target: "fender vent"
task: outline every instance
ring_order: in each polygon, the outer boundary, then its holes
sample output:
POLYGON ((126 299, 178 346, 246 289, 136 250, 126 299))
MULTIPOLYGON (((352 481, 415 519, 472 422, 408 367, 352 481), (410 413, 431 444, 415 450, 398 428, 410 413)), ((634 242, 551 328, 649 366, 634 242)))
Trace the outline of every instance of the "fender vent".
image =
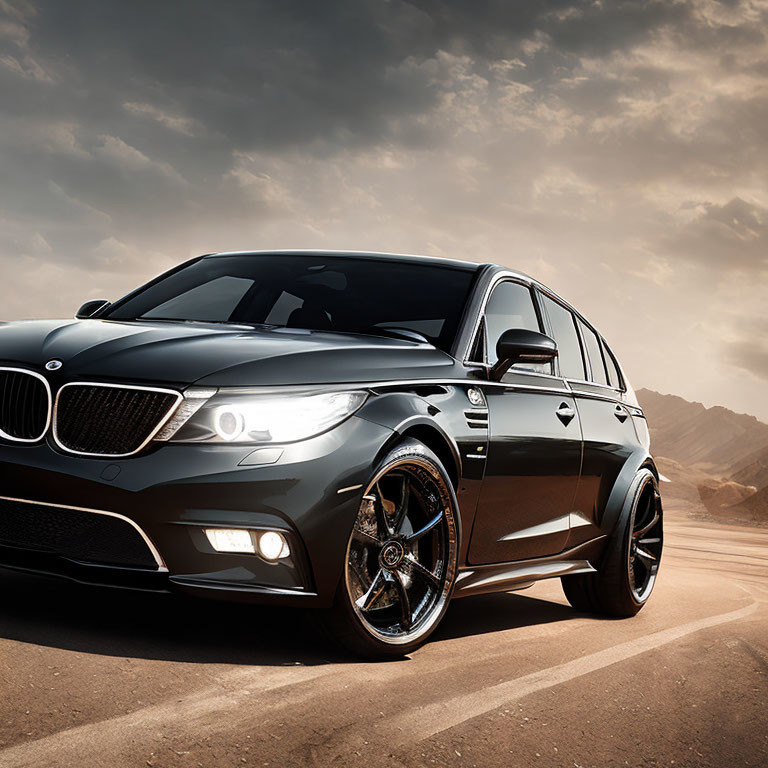
POLYGON ((467 423, 470 428, 477 429, 488 429, 488 411, 485 409, 471 409, 464 412, 467 423))

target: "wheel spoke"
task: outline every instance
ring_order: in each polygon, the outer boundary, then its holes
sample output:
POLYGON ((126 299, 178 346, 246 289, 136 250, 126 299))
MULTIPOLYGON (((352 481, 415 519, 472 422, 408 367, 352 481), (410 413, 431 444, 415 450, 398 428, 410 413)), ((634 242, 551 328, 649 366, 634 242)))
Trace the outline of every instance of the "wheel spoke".
POLYGON ((643 560, 654 561, 657 559, 654 555, 638 547, 636 550, 637 556, 643 560))
POLYGON ((366 542, 380 546, 383 542, 382 540, 375 536, 371 534, 360 529, 359 527, 355 526, 353 529, 353 535, 366 542))
POLYGON ((405 630, 409 629, 411 625, 411 609, 410 602, 402 574, 395 570, 393 573, 394 578, 393 581, 400 603, 401 609, 401 627, 405 630))
POLYGON ((442 521, 443 515, 443 511, 442 511, 431 520, 423 527, 409 536, 406 537, 406 542, 410 544, 417 541, 435 528, 442 521))
POLYGON ((659 543, 662 539, 657 537, 655 538, 650 538, 640 539, 637 544, 652 544, 659 543))
POLYGON ((441 583, 439 577, 411 556, 407 556, 404 561, 406 563, 411 567, 412 574, 418 575, 430 583, 435 588, 439 588, 441 583))
POLYGON ((379 570, 373 580, 367 592, 356 601, 357 606, 363 611, 367 611, 371 609, 377 600, 381 597, 387 586, 388 580, 383 570, 379 570))
POLYGON ((392 534, 384 505, 384 499, 378 482, 376 484, 376 494, 371 494, 364 497, 364 499, 372 502, 377 524, 378 533, 381 540, 385 539, 392 534))
POLYGON ((410 480, 404 473, 400 478, 402 483, 400 501, 395 511, 392 526, 395 533, 400 533, 405 520, 410 498, 410 480))
POLYGON ((648 524, 637 530, 632 533, 634 538, 638 538, 648 532, 656 525, 659 520, 659 516, 657 512, 653 518, 648 524))

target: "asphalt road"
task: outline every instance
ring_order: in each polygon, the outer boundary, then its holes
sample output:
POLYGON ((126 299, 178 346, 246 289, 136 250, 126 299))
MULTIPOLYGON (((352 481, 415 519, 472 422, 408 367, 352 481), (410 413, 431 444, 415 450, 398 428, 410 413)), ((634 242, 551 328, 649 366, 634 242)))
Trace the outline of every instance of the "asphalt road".
POLYGON ((298 614, 288 611, 76 588, 50 581, 0 572, 0 767, 98 766, 355 766, 604 767, 611 766, 768 766, 768 531, 696 522, 668 512, 666 546, 659 580, 651 603, 634 619, 618 621, 595 618, 568 608, 558 581, 543 582, 523 592, 456 600, 432 642, 408 660, 376 664, 348 662, 298 614))

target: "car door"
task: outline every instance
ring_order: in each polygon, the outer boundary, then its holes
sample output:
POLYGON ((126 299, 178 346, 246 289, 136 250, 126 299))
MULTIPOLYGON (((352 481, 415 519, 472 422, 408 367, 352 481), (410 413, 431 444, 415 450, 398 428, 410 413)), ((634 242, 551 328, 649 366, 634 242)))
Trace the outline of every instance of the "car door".
MULTIPOLYGON (((469 561, 475 564, 505 562, 554 554, 562 550, 568 538, 570 513, 578 481, 582 448, 579 421, 573 398, 562 380, 554 374, 552 364, 534 366, 519 364, 509 369, 500 383, 486 387, 489 416, 489 439, 485 470, 469 548, 469 561)), ((480 331, 485 333, 485 363, 494 364, 496 343, 503 331, 514 328, 544 331, 541 313, 530 286, 511 280, 503 280, 494 287, 485 308, 480 331)))
MULTIPOLYGON (((569 384, 574 394, 581 421, 584 444, 584 456, 576 503, 579 514, 595 526, 600 527, 607 501, 622 467, 635 449, 638 441, 631 414, 623 400, 623 384, 619 370, 611 353, 594 329, 579 317, 577 323, 586 354, 588 369, 584 380, 570 380, 569 384)), ((569 544, 577 545, 595 532, 585 525, 578 531, 574 531, 569 544)))

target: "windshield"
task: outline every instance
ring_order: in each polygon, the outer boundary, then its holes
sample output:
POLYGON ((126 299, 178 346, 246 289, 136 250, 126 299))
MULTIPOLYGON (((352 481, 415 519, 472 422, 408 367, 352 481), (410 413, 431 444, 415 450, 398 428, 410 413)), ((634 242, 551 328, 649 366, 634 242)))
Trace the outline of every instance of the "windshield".
POLYGON ((266 254, 221 256, 203 258, 161 278, 156 282, 115 304, 103 317, 116 320, 190 321, 251 324, 328 331, 389 335, 404 329, 418 334, 439 348, 448 351, 453 341, 476 271, 469 267, 424 264, 376 258, 360 258, 343 256, 266 254))

